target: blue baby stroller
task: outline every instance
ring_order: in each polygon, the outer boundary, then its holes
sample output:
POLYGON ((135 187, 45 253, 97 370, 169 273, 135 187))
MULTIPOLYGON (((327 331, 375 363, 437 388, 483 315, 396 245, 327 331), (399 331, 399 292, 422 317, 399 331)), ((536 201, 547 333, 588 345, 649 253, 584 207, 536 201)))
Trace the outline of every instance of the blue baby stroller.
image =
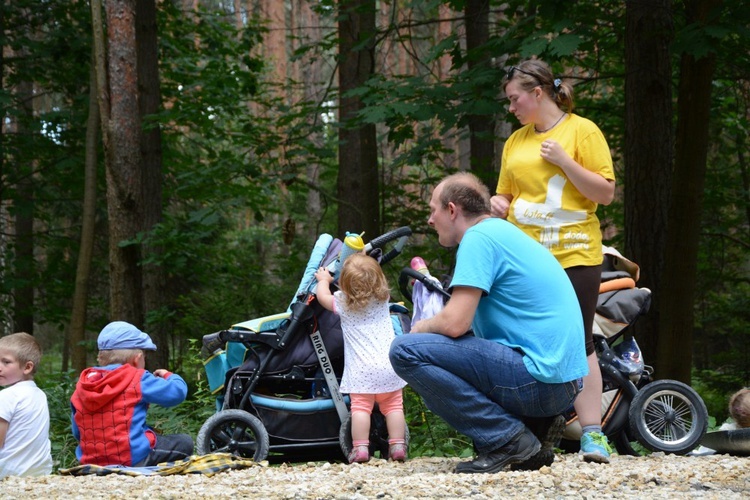
MULTIPOLYGON (((605 256, 594 331, 594 338, 603 380, 602 415, 602 429, 620 454, 639 455, 630 443, 636 441, 648 450, 684 455, 697 447, 706 433, 708 422, 707 408, 698 393, 686 384, 673 380, 653 380, 653 367, 645 365, 631 328, 637 319, 648 311, 651 303, 651 290, 636 287, 639 273, 638 266, 610 248, 604 248, 605 256)), ((450 276, 444 277, 442 285, 436 285, 436 280, 407 266, 401 272, 398 284, 404 297, 416 305, 415 296, 417 287, 411 284, 418 280, 428 292, 439 295, 441 300, 449 300, 450 295, 442 288, 450 282, 450 276)), ((560 446, 565 451, 578 451, 582 429, 572 407, 566 414, 566 427, 560 446)), ((527 463, 528 468, 537 468, 527 463)))
MULTIPOLYGON (((196 446, 199 454, 224 452, 258 461, 266 459, 292 461, 316 459, 327 460, 345 459, 352 447, 348 400, 338 389, 344 362, 343 338, 338 317, 318 304, 313 292, 316 285, 314 274, 319 267, 325 267, 336 275, 340 268, 343 242, 325 233, 318 238, 295 296, 286 312, 234 324, 231 328, 204 336, 202 349, 209 388, 216 396, 217 412, 205 421, 198 434, 196 446)), ((411 233, 410 227, 401 227, 370 241, 365 247, 366 253, 385 264, 400 254, 411 233)), ((377 450, 382 458, 387 458, 388 444, 384 417, 373 411, 370 440, 372 456, 377 450)), ((391 312, 396 334, 408 332, 410 326, 406 308, 392 303, 391 312)))

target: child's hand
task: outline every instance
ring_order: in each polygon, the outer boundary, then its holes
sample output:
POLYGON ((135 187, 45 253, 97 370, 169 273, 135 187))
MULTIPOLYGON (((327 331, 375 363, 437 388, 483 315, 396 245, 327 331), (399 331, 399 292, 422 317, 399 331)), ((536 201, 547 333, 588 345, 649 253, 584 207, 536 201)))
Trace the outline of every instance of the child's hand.
POLYGON ((167 377, 171 372, 165 369, 156 369, 158 370, 154 370, 153 375, 160 378, 167 378, 167 377))
POLYGON ((315 277, 318 282, 325 282, 329 283, 333 282, 333 277, 328 270, 322 267, 321 267, 315 272, 315 277))

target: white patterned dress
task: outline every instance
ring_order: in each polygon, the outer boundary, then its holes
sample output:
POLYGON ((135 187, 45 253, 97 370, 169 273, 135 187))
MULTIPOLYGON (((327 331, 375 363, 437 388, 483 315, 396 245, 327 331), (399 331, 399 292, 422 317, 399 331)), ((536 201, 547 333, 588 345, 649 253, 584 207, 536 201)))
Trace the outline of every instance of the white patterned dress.
POLYGON ((361 310, 353 311, 346 308, 344 292, 336 291, 334 295, 334 312, 340 316, 344 340, 345 366, 340 389, 344 393, 367 394, 378 394, 390 392, 403 388, 406 384, 393 370, 388 355, 391 343, 395 335, 390 315, 388 302, 372 300, 361 310))

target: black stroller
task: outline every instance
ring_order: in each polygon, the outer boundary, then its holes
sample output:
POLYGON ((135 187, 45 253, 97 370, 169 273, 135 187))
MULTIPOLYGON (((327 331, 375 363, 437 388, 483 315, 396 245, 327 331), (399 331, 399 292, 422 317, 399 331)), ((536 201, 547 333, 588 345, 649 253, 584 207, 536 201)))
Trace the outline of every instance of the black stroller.
MULTIPOLYGON (((603 284, 598 303, 594 338, 603 380, 602 429, 620 454, 639 455, 630 443, 635 440, 648 450, 685 455, 698 446, 707 430, 708 414, 703 400, 690 386, 674 380, 653 380, 653 368, 644 364, 631 328, 637 318, 648 311, 651 301, 651 290, 635 287, 638 276, 638 266, 623 257, 613 249, 606 249, 602 276, 603 284)), ((399 286, 404 297, 414 304, 410 283, 417 279, 428 290, 449 300, 450 295, 430 277, 407 267, 401 271, 399 286)), ((582 430, 572 407, 566 414, 566 428, 560 447, 566 451, 578 451, 582 430)), ((449 277, 444 277, 443 285, 449 281, 449 277)))
MULTIPOLYGON (((203 336, 204 365, 211 390, 216 395, 217 413, 208 418, 198 433, 196 447, 199 454, 223 452, 259 461, 267 458, 290 461, 317 459, 324 460, 344 460, 352 448, 348 397, 341 394, 339 387, 344 361, 343 338, 338 316, 326 310, 316 301, 314 272, 321 266, 333 271, 340 266, 341 241, 324 233, 317 241, 294 299, 286 312, 235 324, 229 329, 203 336)), ((398 255, 411 234, 410 227, 401 227, 369 242, 364 248, 367 253, 378 258, 382 266, 398 255)), ((384 417, 374 410, 371 428, 371 455, 379 451, 382 458, 387 458, 388 444, 384 417)), ((398 304, 391 304, 391 314, 396 334, 409 331, 410 325, 406 308, 398 304)))

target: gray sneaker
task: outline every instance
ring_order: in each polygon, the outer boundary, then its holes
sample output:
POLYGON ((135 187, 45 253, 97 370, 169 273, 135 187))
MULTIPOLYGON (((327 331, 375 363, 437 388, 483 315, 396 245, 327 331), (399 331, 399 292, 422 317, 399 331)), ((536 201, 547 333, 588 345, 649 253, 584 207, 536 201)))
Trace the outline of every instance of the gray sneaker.
POLYGON ((455 473, 492 473, 497 472, 504 468, 506 465, 524 461, 536 454, 541 448, 540 442, 528 428, 524 428, 524 430, 516 435, 507 443, 501 447, 491 452, 485 454, 481 454, 474 460, 458 463, 455 469, 455 473))

